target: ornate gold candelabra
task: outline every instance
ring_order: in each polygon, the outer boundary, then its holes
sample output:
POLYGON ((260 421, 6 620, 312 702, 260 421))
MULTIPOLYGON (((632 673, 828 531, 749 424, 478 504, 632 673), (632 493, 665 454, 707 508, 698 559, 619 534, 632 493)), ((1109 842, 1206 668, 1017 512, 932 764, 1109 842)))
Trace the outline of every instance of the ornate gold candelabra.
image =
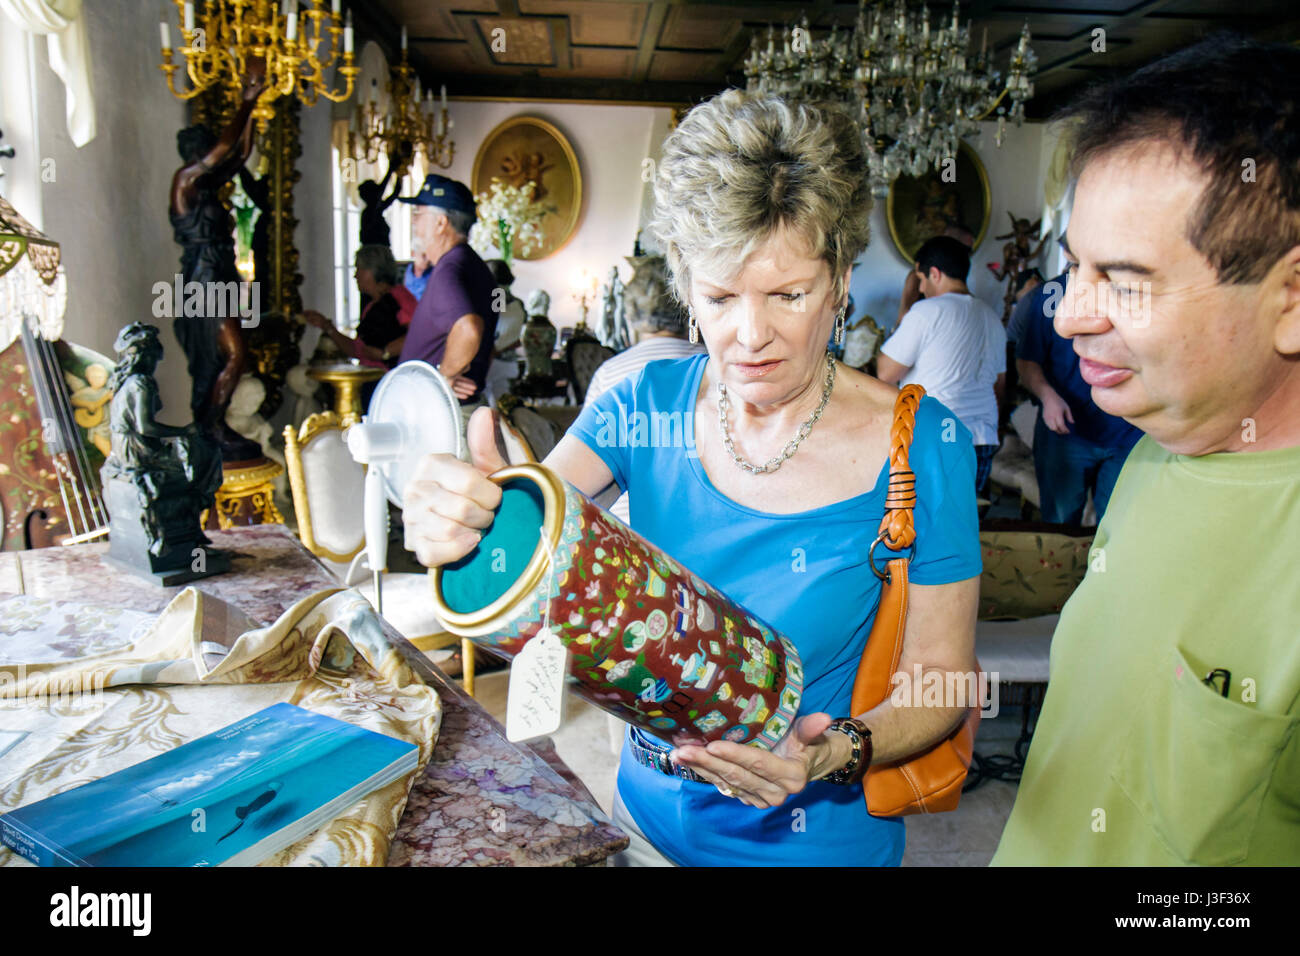
POLYGON ((274 114, 274 102, 280 97, 296 94, 307 107, 315 104, 320 96, 337 103, 350 97, 359 69, 353 65, 353 36, 350 10, 344 22, 340 10, 340 0, 331 0, 328 10, 324 0, 286 0, 278 5, 271 0, 199 0, 203 9, 193 0, 174 0, 180 20, 184 45, 180 48, 190 89, 177 90, 175 75, 181 64, 173 63, 169 23, 165 19, 160 25, 163 63, 159 65, 174 96, 185 101, 212 87, 225 87, 232 96, 238 96, 250 59, 262 58, 266 64, 266 85, 253 111, 259 133, 264 133, 274 114), (343 82, 342 90, 333 89, 325 74, 335 67, 343 82))
POLYGON ((575 328, 584 331, 588 329, 588 319, 592 302, 598 297, 599 278, 584 267, 578 273, 575 283, 576 287, 571 293, 574 300, 578 303, 580 310, 580 318, 575 328))
POLYGON ((391 69, 388 83, 389 107, 386 115, 381 109, 374 91, 368 100, 356 106, 349 136, 349 153, 354 160, 376 163, 381 154, 387 155, 398 176, 405 175, 415 151, 421 152, 429 165, 448 169, 453 163, 455 145, 448 134, 453 122, 448 116, 445 85, 441 90, 440 105, 435 105, 432 90, 426 91, 422 100, 420 82, 408 60, 406 30, 402 27, 401 61, 391 69))

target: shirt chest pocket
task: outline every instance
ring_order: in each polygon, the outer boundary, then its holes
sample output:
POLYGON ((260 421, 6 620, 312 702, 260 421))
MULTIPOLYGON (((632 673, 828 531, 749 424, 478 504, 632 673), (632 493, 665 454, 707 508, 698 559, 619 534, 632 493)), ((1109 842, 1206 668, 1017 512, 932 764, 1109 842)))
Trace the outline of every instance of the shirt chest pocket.
POLYGON ((1295 728, 1297 718, 1260 711, 1251 705, 1228 699, 1206 685, 1176 646, 1150 689, 1150 695, 1136 710, 1134 723, 1120 747, 1110 775, 1133 802, 1166 848, 1186 864, 1225 865, 1244 861, 1274 769, 1295 728))

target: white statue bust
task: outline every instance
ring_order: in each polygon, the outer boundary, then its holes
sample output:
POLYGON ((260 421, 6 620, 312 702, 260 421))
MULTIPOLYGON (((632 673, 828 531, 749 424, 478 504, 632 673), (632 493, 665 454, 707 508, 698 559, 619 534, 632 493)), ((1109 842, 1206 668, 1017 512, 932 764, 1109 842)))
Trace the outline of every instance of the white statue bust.
POLYGON ((541 289, 531 292, 526 301, 526 310, 529 317, 540 315, 544 317, 548 316, 550 301, 549 293, 541 289))
POLYGON ((267 457, 284 466, 283 454, 271 446, 272 427, 259 413, 258 409, 266 398, 265 386, 255 375, 245 374, 236 385, 226 413, 226 423, 237 433, 258 443, 267 457))

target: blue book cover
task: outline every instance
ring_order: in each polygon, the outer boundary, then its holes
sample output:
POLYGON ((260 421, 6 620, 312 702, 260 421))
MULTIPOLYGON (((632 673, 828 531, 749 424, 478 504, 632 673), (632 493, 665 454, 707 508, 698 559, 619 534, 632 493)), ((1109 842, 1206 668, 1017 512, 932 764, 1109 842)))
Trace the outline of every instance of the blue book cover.
POLYGON ((123 770, 0 816, 0 841, 39 866, 176 866, 253 865, 305 836, 375 790, 412 771, 417 765, 417 746, 282 702, 229 726, 123 770))

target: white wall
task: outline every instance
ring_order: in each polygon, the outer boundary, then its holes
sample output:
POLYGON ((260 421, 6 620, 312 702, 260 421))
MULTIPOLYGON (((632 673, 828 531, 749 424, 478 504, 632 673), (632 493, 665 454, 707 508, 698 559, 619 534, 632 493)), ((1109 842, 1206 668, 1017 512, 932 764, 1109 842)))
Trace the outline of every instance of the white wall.
MULTIPOLYGON (((158 11, 138 0, 99 0, 85 4, 96 103, 97 137, 78 150, 66 132, 64 86, 49 68, 45 38, 36 38, 34 66, 40 157, 20 157, 25 161, 53 160, 54 181, 41 183, 44 231, 60 243, 69 286, 64 337, 115 358, 112 345, 119 328, 135 320, 159 324, 166 356, 158 374, 166 421, 183 422, 189 420, 189 385, 184 356, 174 338, 170 320, 152 317, 152 286, 179 271, 179 248, 174 244, 167 216, 169 180, 178 164, 174 135, 185 123, 185 106, 171 95, 158 68, 158 11)), ((5 30, 15 29, 6 19, 5 30)))
POLYGON ((544 259, 533 261, 517 259, 511 268, 517 278, 512 291, 524 300, 533 289, 542 288, 551 294, 550 318, 558 326, 574 325, 578 319, 581 307, 572 296, 580 269, 587 268, 604 282, 611 266, 619 266, 625 279, 632 274, 623 257, 632 254, 643 202, 642 160, 657 156, 672 113, 668 108, 574 104, 460 102, 448 100, 457 152, 451 169, 437 171, 470 186, 476 151, 494 127, 515 115, 530 115, 550 122, 566 136, 575 152, 583 178, 581 218, 571 239, 560 251, 544 259))

